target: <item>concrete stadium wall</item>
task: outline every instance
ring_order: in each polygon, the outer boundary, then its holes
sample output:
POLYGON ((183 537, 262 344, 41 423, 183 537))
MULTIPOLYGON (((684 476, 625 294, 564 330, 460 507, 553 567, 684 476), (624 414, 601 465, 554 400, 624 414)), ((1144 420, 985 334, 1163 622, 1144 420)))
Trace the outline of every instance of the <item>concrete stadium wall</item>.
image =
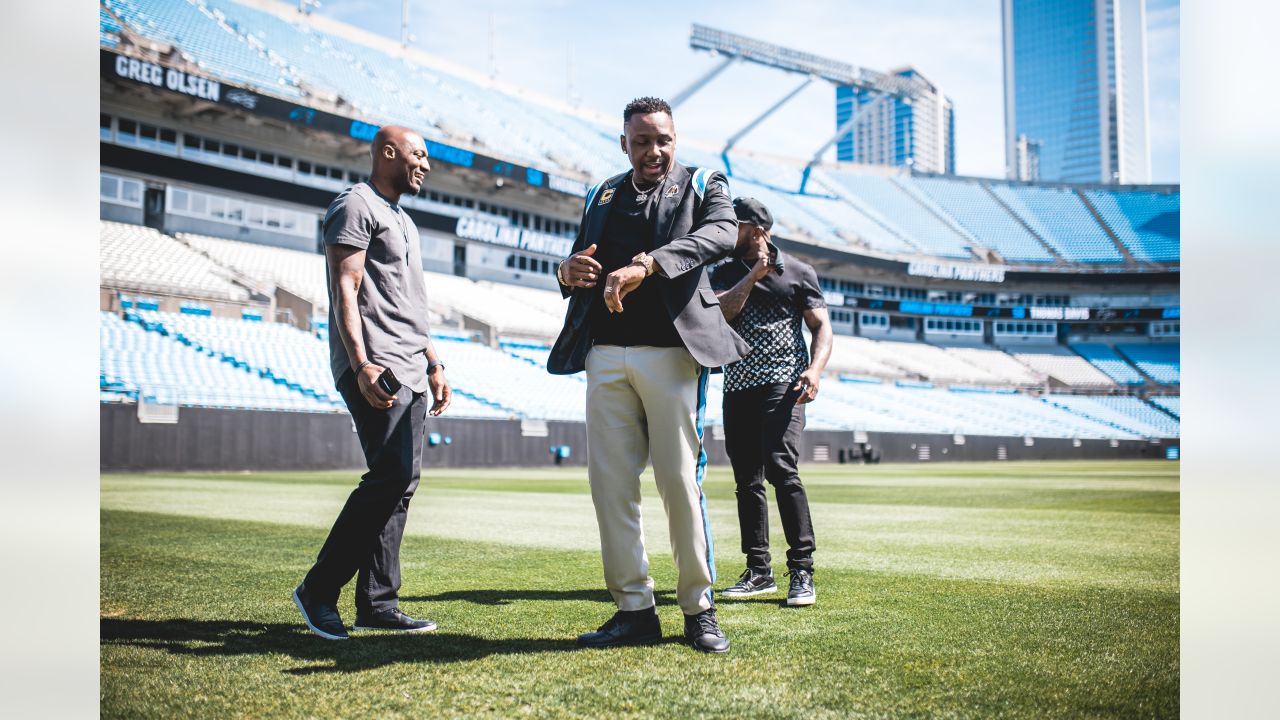
MULTIPOLYGON (((135 404, 100 404, 100 471, 212 471, 356 469, 365 466, 350 418, 345 413, 325 414, 181 407, 177 424, 140 423, 135 404)), ((1159 442, 1084 440, 1077 447, 1071 439, 1035 438, 1030 446, 1021 438, 968 436, 958 445, 952 435, 867 433, 867 443, 880 462, 932 462, 998 460, 1003 446, 1006 460, 1113 459, 1164 458, 1166 446, 1179 444, 1177 440, 1159 442)), ((424 448, 424 467, 551 467, 550 446, 570 445, 571 455, 562 465, 585 467, 585 427, 582 423, 547 422, 548 437, 523 437, 520 421, 449 419, 428 419, 427 431, 451 438, 451 444, 424 448)), ((851 432, 807 431, 802 438, 801 457, 802 463, 860 461, 863 451, 851 432), (826 462, 813 458, 825 453, 826 462)), ((708 431, 706 447, 710 464, 727 464, 723 441, 708 431)))

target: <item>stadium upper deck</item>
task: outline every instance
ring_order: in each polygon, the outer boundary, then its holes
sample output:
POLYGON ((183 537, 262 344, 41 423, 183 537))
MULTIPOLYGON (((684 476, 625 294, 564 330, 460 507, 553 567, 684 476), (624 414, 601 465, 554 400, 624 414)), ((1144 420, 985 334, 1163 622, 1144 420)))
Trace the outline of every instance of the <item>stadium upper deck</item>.
MULTIPOLYGON (((448 164, 452 152, 478 153, 525 166, 527 177, 561 191, 579 195, 584 184, 625 169, 615 165, 617 129, 569 109, 522 96, 424 60, 420 53, 402 54, 397 46, 323 20, 322 25, 281 4, 257 2, 258 7, 227 0, 101 0, 100 41, 104 49, 155 59, 222 82, 300 104, 303 113, 323 108, 351 119, 351 135, 378 123, 396 122, 420 129, 428 140, 441 144, 432 153, 448 164)), ((928 176, 849 166, 825 166, 813 172, 805 193, 799 192, 801 163, 738 153, 723 158, 686 141, 680 151, 682 162, 727 171, 735 195, 753 195, 772 207, 780 227, 777 235, 792 241, 846 253, 907 260, 932 259, 1044 271, 1176 271, 1180 258, 1178 187, 1127 187, 1016 183, 989 179, 928 176)))

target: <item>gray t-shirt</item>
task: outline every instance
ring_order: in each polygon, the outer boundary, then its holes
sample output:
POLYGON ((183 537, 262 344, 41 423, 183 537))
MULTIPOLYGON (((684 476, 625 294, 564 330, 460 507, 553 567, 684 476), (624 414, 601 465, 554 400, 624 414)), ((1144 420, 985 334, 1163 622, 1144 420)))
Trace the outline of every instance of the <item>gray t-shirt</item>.
MULTIPOLYGON (((346 245, 366 250, 363 279, 357 297, 366 352, 372 362, 390 369, 404 386, 420 393, 427 389, 425 350, 429 342, 428 312, 419 236, 413 221, 399 205, 384 198, 369 183, 358 183, 339 194, 330 205, 323 222, 324 245, 346 245)), ((353 367, 340 334, 337 313, 338 303, 331 280, 329 286, 329 330, 332 370, 335 381, 353 367)))

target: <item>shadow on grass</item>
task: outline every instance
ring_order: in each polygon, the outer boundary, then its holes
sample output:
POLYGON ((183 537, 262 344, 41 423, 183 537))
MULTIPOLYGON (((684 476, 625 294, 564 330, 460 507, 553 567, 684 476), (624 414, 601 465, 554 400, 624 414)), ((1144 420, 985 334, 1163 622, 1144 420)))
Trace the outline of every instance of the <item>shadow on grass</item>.
MULTIPOLYGON (((548 590, 513 589, 471 589, 445 592, 431 595, 401 597, 401 602, 445 602, 462 601, 481 605, 496 606, 528 601, 583 601, 607 603, 612 607, 612 599, 608 591, 603 589, 548 590)), ((654 595, 659 604, 674 602, 675 594, 671 591, 655 591, 654 595)))
POLYGON ((412 636, 368 633, 355 634, 350 641, 327 641, 314 636, 300 624, 263 623, 244 621, 176 619, 150 620, 102 618, 100 628, 100 640, 103 645, 119 645, 159 649, 175 655, 194 656, 262 656, 279 653, 310 664, 281 671, 298 675, 334 672, 357 672, 400 663, 433 664, 474 660, 497 655, 577 651, 574 639, 523 638, 493 639, 450 633, 417 634, 412 636))

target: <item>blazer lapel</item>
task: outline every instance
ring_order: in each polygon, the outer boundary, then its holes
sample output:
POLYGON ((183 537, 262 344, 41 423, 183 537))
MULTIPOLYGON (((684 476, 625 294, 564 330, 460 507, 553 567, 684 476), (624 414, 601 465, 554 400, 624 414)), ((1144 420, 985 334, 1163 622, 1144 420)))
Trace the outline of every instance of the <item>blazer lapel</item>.
POLYGON ((654 232, 653 247, 657 249, 671 240, 669 234, 676 212, 689 188, 689 172, 682 164, 673 161, 672 168, 659 192, 656 220, 654 224, 654 232), (673 187, 678 189, 670 195, 673 187))
POLYGON ((593 244, 598 244, 604 229, 616 188, 626 176, 625 173, 604 181, 592 200, 592 204, 587 213, 587 228, 584 237, 584 245, 579 251, 593 244))

